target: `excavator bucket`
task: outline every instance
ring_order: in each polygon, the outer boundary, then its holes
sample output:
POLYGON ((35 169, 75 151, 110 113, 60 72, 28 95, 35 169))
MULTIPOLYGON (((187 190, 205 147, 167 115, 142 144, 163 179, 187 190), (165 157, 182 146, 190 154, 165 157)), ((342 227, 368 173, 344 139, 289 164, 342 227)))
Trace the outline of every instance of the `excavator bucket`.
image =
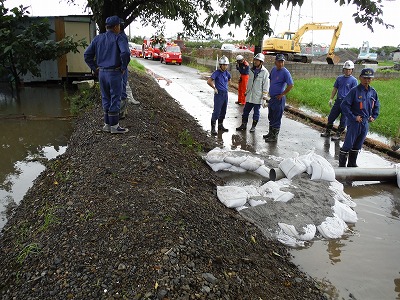
POLYGON ((327 56, 326 60, 328 64, 336 64, 334 65, 338 64, 339 60, 340 62, 340 57, 335 55, 330 55, 332 56, 327 56))

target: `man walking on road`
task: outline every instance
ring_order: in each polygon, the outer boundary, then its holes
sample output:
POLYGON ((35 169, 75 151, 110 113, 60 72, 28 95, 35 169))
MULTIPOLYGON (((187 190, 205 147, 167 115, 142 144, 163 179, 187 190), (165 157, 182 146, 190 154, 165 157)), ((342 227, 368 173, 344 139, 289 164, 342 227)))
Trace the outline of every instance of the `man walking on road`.
POLYGON ((238 55, 236 58, 237 63, 235 68, 239 71, 240 75, 238 87, 238 99, 239 100, 234 103, 241 105, 245 105, 246 101, 246 96, 245 94, 249 77, 249 72, 250 68, 249 64, 244 58, 242 55, 238 55))
POLYGON ((294 84, 293 80, 290 73, 284 66, 285 58, 283 54, 277 54, 275 60, 275 65, 272 69, 269 76, 270 80, 270 86, 269 93, 271 97, 269 101, 268 106, 269 131, 267 135, 262 135, 266 142, 275 142, 277 141, 281 125, 281 121, 283 114, 285 106, 287 93, 293 88, 294 84))
POLYGON ((219 69, 215 70, 207 81, 207 84, 214 89, 214 106, 212 115, 211 120, 211 135, 217 135, 217 132, 215 128, 217 119, 218 121, 218 130, 223 132, 227 132, 229 130, 223 126, 223 123, 226 113, 228 101, 228 86, 232 75, 228 72, 229 60, 226 56, 222 56, 219 60, 219 69))
POLYGON ((121 97, 123 86, 123 75, 127 70, 130 59, 130 51, 126 39, 120 33, 120 29, 121 19, 117 16, 111 16, 106 19, 106 32, 96 36, 84 53, 84 58, 86 63, 95 74, 98 74, 102 99, 102 105, 104 113, 104 124, 103 131, 114 133, 126 133, 129 129, 123 128, 119 125, 119 118, 121 97))
POLYGON ((380 104, 376 90, 370 86, 371 81, 374 76, 374 71, 370 68, 366 68, 361 71, 360 78, 360 84, 351 89, 344 99, 341 105, 342 111, 347 118, 347 130, 344 142, 339 155, 339 167, 345 167, 347 162, 347 167, 357 167, 356 160, 367 135, 369 128, 369 122, 374 122, 379 114, 380 108, 380 104))
POLYGON ((349 60, 344 63, 343 68, 343 74, 337 77, 333 88, 329 102, 329 105, 332 106, 328 118, 327 126, 325 132, 320 135, 323 137, 330 137, 334 122, 339 115, 341 115, 339 124, 336 135, 331 138, 333 140, 340 140, 340 137, 346 127, 346 118, 341 109, 341 104, 343 100, 349 91, 358 84, 357 80, 352 74, 354 67, 354 63, 349 60), (333 105, 332 104, 334 98, 337 93, 337 97, 333 105))
POLYGON ((263 65, 265 58, 261 52, 255 55, 253 62, 253 67, 251 68, 248 82, 246 92, 245 91, 246 98, 246 102, 243 110, 242 119, 242 123, 240 127, 236 128, 237 131, 243 131, 247 129, 247 125, 249 114, 253 108, 253 119, 252 126, 249 132, 254 132, 260 116, 260 108, 264 98, 268 96, 269 87, 270 85, 269 72, 263 65))

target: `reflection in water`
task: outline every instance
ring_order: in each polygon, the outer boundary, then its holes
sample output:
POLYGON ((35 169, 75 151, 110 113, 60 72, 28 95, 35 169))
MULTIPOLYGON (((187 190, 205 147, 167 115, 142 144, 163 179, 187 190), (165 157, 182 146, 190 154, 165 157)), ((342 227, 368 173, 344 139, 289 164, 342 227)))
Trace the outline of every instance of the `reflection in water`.
POLYGON ((13 98, 4 86, 0 86, 0 213, 0 230, 5 224, 5 207, 12 207, 19 203, 34 180, 45 167, 38 161, 42 159, 51 159, 65 151, 73 126, 72 121, 65 117, 70 117, 69 102, 64 98, 65 92, 61 86, 42 87, 26 87, 21 89, 18 98, 13 98))
POLYGON ((331 262, 332 265, 341 261, 340 256, 341 252, 341 248, 345 246, 345 244, 340 241, 342 240, 338 239, 334 239, 336 240, 329 240, 328 243, 327 251, 329 254, 329 258, 331 262))
POLYGON ((395 291, 397 295, 396 299, 400 299, 400 278, 396 278, 395 280, 394 278, 395 290, 395 291))

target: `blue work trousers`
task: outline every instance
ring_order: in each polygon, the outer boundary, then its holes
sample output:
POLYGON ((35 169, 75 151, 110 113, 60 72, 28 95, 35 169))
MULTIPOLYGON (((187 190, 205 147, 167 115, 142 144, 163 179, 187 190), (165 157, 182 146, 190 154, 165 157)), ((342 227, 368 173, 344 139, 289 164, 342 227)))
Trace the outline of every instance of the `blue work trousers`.
POLYGON ((246 102, 243 110, 242 119, 244 120, 248 120, 249 115, 252 109, 253 109, 253 119, 254 121, 258 121, 260 117, 260 110, 261 104, 257 104, 246 102))
POLYGON ((99 79, 100 87, 102 98, 102 106, 105 113, 114 114, 119 114, 122 90, 122 74, 120 70, 100 70, 99 75, 99 79))
POLYGON ((335 101, 333 106, 332 107, 328 117, 328 124, 333 124, 336 119, 337 119, 339 115, 341 115, 340 120, 339 127, 344 128, 346 127, 346 123, 347 119, 345 115, 342 112, 341 107, 342 99, 337 98, 335 101))
POLYGON ((280 101, 274 96, 273 98, 272 96, 268 104, 268 112, 269 126, 279 129, 281 126, 281 121, 285 107, 286 97, 282 97, 280 101))
POLYGON ((359 123, 355 121, 348 122, 347 129, 347 130, 344 142, 342 147, 341 150, 347 152, 350 150, 359 150, 361 149, 367 135, 369 129, 369 125, 368 121, 364 121, 360 123, 359 123))
POLYGON ((228 100, 228 92, 226 91, 218 91, 218 94, 214 94, 214 106, 211 121, 222 120, 225 118, 227 108, 228 100))
POLYGON ((127 88, 128 74, 128 69, 125 69, 127 70, 123 73, 122 78, 123 82, 122 83, 122 90, 121 99, 127 99, 127 91, 126 86, 127 88))

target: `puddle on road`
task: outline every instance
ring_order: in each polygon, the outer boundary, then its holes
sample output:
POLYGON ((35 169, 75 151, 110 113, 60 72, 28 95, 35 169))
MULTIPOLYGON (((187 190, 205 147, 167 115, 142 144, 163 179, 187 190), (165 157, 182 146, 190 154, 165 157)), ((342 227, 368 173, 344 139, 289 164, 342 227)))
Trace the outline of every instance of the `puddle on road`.
MULTIPOLYGON (((356 182, 345 185, 345 191, 358 204, 355 208, 359 219, 342 238, 335 240, 326 240, 322 239, 313 241, 305 248, 291 250, 294 263, 311 276, 324 282, 331 299, 400 299, 400 261, 398 257, 400 250, 400 221, 399 216, 400 190, 396 184, 375 182, 356 182)), ((254 134, 248 132, 236 132, 235 128, 240 125, 243 107, 235 105, 237 95, 230 93, 227 115, 224 125, 230 129, 228 133, 219 134, 216 138, 228 150, 244 150, 266 156, 293 157, 296 151, 301 155, 312 149, 337 167, 339 151, 342 142, 335 142, 320 137, 320 132, 303 124, 284 117, 278 143, 265 143, 261 136, 268 132, 266 109, 262 109, 260 121, 254 134)), ((178 78, 170 81, 168 85, 160 82, 162 87, 181 104, 183 108, 193 116, 206 131, 210 131, 210 120, 213 107, 213 92, 199 75, 196 79, 182 80, 178 78)), ((394 163, 366 150, 362 150, 357 161, 360 167, 371 168, 384 168, 393 167, 394 163)), ((264 181, 258 176, 224 173, 222 177, 227 181, 227 185, 261 185, 264 181)))

